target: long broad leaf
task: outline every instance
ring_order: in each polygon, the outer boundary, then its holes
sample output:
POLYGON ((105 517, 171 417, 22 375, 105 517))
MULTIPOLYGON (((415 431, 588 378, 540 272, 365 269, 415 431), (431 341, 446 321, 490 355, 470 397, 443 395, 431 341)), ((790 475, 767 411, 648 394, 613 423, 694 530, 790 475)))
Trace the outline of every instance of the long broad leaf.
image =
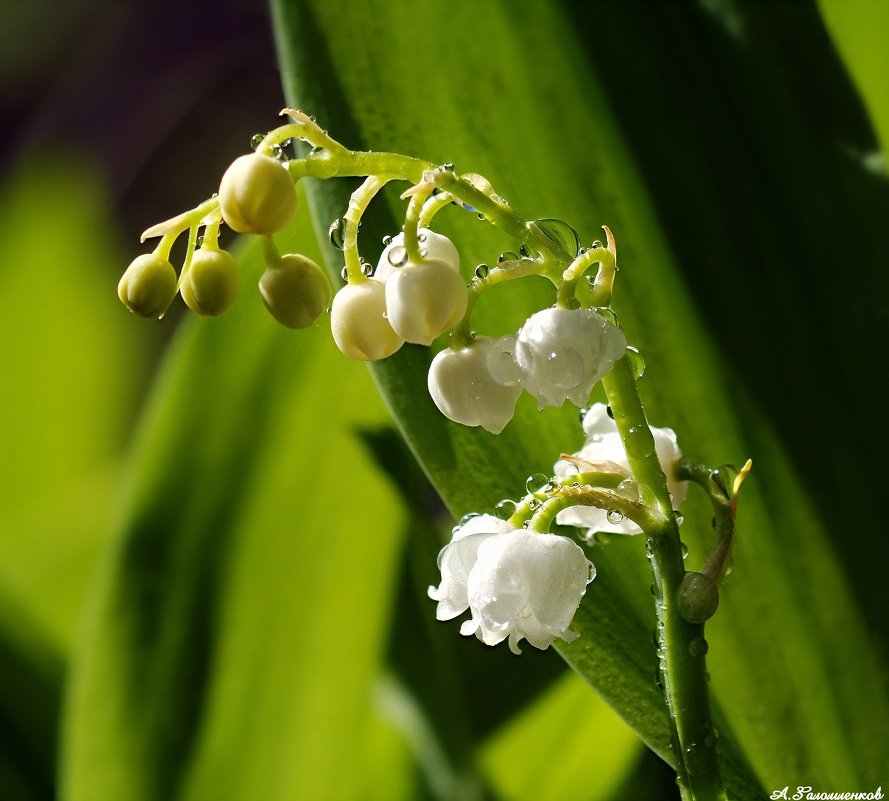
MULTIPOLYGON (((411 797, 410 772, 400 769, 401 791, 367 790, 387 772, 374 759, 402 764, 410 756, 374 714, 373 689, 385 642, 393 572, 405 517, 394 488, 372 466, 355 430, 380 423, 385 414, 367 375, 336 357, 327 332, 320 327, 297 333, 276 324, 263 308, 256 287, 261 261, 257 246, 243 256, 246 289, 236 308, 222 320, 193 320, 180 332, 131 458, 131 481, 118 531, 95 596, 88 632, 79 646, 65 716, 62 797, 73 800, 262 798, 277 801, 301 797, 323 799, 411 797)), ((312 253, 303 233, 301 251, 312 253)))
MULTIPOLYGON (((278 0, 275 6, 288 95, 351 146, 405 151, 487 175, 501 194, 530 216, 562 217, 578 225, 584 242, 597 236, 596 225, 605 221, 617 232, 623 267, 616 305, 631 340, 645 352, 649 366, 643 390, 654 423, 674 426, 686 452, 713 463, 755 457, 757 478, 746 489, 734 575, 725 589, 719 615, 711 625, 713 690, 732 797, 751 799, 795 776, 825 787, 868 786, 887 759, 884 731, 888 708, 877 660, 821 524, 759 408, 734 387, 716 343, 710 340, 683 286, 657 214, 602 89, 603 73, 583 55, 603 37, 620 38, 624 52, 634 52, 633 29, 592 32, 584 42, 558 5, 542 3, 515 8, 503 2, 476 6, 371 2, 356 8, 303 0, 278 0)), ((409 443, 455 514, 489 509, 500 497, 519 494, 526 474, 548 469, 559 452, 577 446, 580 434, 568 410, 539 415, 525 402, 505 433, 498 438, 445 423, 433 408, 425 389, 426 352, 410 348, 374 368, 375 376, 409 443)), ((600 571, 574 623, 585 636, 560 650, 656 751, 671 760, 662 698, 655 687, 648 584, 639 542, 620 542, 593 554, 600 571)), ((459 219, 451 230, 469 264, 495 257, 487 234, 459 219)), ((682 533, 697 567, 708 542, 707 512, 692 506, 682 533)), ((343 189, 312 187, 319 231, 343 211, 343 189)), ((514 290, 508 300, 525 308, 549 302, 536 287, 514 290)), ((497 309, 480 307, 476 327, 486 334, 496 323, 497 309)), ((404 206, 395 204, 387 221, 376 219, 392 231, 404 206)), ((692 236, 686 226, 672 236, 692 236)))

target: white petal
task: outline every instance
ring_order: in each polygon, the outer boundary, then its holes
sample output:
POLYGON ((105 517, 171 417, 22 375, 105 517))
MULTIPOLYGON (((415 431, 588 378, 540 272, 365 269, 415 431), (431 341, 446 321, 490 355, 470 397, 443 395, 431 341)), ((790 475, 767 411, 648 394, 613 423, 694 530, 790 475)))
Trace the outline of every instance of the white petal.
MULTIPOLYGON (((420 243, 421 249, 426 251, 426 259, 443 262, 459 273, 460 259, 457 249, 449 238, 428 229, 420 228, 417 236, 425 238, 420 243)), ((406 251, 404 247, 404 233, 399 233, 383 251, 374 274, 375 278, 384 281, 392 274, 407 262, 406 251)))

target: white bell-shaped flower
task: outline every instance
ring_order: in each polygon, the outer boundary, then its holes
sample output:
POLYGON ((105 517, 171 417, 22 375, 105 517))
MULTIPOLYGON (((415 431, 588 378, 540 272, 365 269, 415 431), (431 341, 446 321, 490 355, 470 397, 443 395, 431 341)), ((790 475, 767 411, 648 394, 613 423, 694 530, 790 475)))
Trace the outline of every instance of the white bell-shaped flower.
POLYGON ((575 542, 563 536, 537 533, 524 529, 517 529, 510 532, 488 537, 477 546, 475 563, 468 576, 467 596, 472 618, 461 626, 461 634, 474 635, 490 646, 508 639, 511 652, 521 653, 518 644, 524 638, 537 649, 546 649, 557 637, 569 642, 580 636, 569 627, 589 583, 595 577, 595 569, 575 542))
MULTIPOLYGON (((583 420, 583 429, 586 439, 584 446, 574 456, 589 462, 613 462, 629 470, 629 462, 615 422, 608 414, 605 404, 595 403, 586 413, 583 420)), ((641 534, 641 529, 633 522, 593 507, 578 506, 566 509, 558 513, 556 521, 560 524, 587 528, 590 537, 596 532, 627 534, 641 534)), ((685 498, 687 490, 687 482, 676 480, 672 466, 683 456, 678 446, 675 432, 669 428, 658 428, 651 426, 657 457, 666 476, 674 508, 678 508, 685 498)), ((569 475, 573 468, 568 461, 560 460, 554 466, 555 475, 562 477, 569 475)))
MULTIPOLYGON (((460 263, 459 254, 456 247, 448 237, 425 228, 419 228, 418 233, 418 242, 424 259, 439 261, 451 266, 455 271, 459 273, 460 263)), ((407 251, 404 245, 404 232, 395 236, 382 252, 373 277, 384 281, 394 272, 408 264, 407 251)))
POLYGON ((468 346, 458 350, 447 348, 439 352, 433 360, 428 373, 428 386, 429 392, 438 409, 449 419, 467 426, 480 426, 494 434, 500 433, 513 416, 517 400, 521 392, 521 385, 506 386, 493 379, 488 367, 488 358, 497 341, 483 336, 478 338, 468 346))
POLYGON ((532 315, 517 333, 515 359, 523 374, 523 387, 535 397, 541 410, 545 405, 561 406, 567 398, 579 406, 586 404, 594 384, 605 375, 626 352, 627 341, 621 329, 611 324, 591 309, 578 309, 550 308, 532 315))
POLYGON ((409 263, 392 274, 385 280, 385 297, 389 323, 398 335, 408 342, 428 346, 437 337, 457 324, 462 318, 466 310, 468 301, 468 291, 462 276, 445 262, 434 260, 425 260, 417 265, 409 263))
POLYGON ((515 530, 512 525, 492 515, 485 514, 472 516, 464 523, 454 529, 451 542, 439 552, 438 565, 443 579, 438 587, 429 587, 428 592, 429 597, 438 602, 436 616, 438 620, 449 620, 463 613, 469 606, 467 591, 468 577, 476 562, 478 547, 489 537, 515 530))
POLYGON ((360 282, 345 285, 335 295, 331 309, 331 332, 338 347, 346 356, 361 360, 376 360, 388 357, 399 349, 405 341, 392 328, 387 318, 385 288, 382 282, 371 278, 360 282))

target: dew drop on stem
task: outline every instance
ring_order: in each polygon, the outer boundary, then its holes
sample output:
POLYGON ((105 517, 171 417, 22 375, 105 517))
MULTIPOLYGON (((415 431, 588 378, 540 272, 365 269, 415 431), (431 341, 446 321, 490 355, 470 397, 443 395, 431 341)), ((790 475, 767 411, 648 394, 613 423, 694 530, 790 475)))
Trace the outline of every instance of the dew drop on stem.
POLYGON ((331 245, 338 250, 343 251, 344 247, 345 221, 343 218, 337 218, 330 224, 328 232, 331 245))

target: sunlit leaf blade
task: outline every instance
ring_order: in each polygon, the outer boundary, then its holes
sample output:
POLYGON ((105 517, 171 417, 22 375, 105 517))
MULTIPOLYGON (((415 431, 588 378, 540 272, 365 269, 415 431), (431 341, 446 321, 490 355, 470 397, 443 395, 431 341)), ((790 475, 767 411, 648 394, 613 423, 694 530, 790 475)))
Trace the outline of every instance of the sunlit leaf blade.
MULTIPOLYGON (((583 42, 559 6, 542 3, 516 10, 504 2, 476 7, 373 3, 347 10, 307 0, 278 0, 276 7, 281 57, 290 102, 304 107, 351 147, 400 150, 487 175, 514 207, 531 217, 551 216, 575 223, 584 243, 600 235, 595 226, 607 222, 618 238, 622 263, 616 306, 632 342, 640 347, 649 364, 642 388, 654 424, 674 426, 686 452, 715 464, 755 457, 755 477, 746 485, 734 573, 724 590, 720 612, 710 626, 712 686, 731 796, 754 799, 792 775, 823 786, 865 786, 878 779, 876 766, 887 762, 885 728, 887 705, 879 667, 823 528, 757 402, 732 386, 718 343, 710 340, 681 282, 657 213, 669 195, 649 197, 603 93, 604 74, 583 55, 607 35, 627 54, 634 52, 633 29, 590 30, 583 42)), ((435 411, 425 390, 426 353, 410 348, 374 368, 376 377, 409 443, 455 514, 489 509, 501 496, 519 494, 526 474, 549 468, 559 451, 576 448, 581 435, 568 409, 539 416, 523 398, 517 417, 500 438, 446 424, 435 411)), ((584 636, 561 652, 660 754, 670 759, 662 701, 654 685, 653 619, 641 543, 622 540, 593 555, 600 570, 575 623, 584 636)), ((683 530, 692 568, 701 565, 709 538, 709 513, 699 500, 691 503, 683 530)), ((467 263, 492 259, 482 246, 488 233, 462 219, 442 223, 442 230, 455 233, 467 263)), ((319 233, 343 210, 344 191, 312 186, 319 233)), ((394 227, 404 205, 394 205, 391 218, 366 225, 366 242, 394 227)), ((769 210, 770 196, 757 195, 757 213, 764 219, 780 220, 780 209, 769 210)), ((727 253, 737 244, 713 225, 707 236, 727 253)), ((481 306, 474 327, 484 333, 493 313, 481 306)), ((510 297, 527 306, 533 288, 513 289, 510 297)), ((702 175, 732 168, 722 162, 698 165, 702 175)), ((673 238, 693 236, 686 226, 672 227, 673 238)), ((657 127, 646 122, 636 134, 654 136, 657 127)), ((682 46, 696 52, 692 38, 682 46)))
POLYGON ((396 493, 372 465, 354 429, 378 424, 385 414, 366 373, 336 354, 323 324, 299 333, 277 325, 265 311, 258 295, 259 247, 243 255, 244 293, 224 319, 190 320, 178 336, 138 438, 115 547, 105 564, 86 635, 80 644, 66 709, 62 797, 87 801, 168 798, 362 799, 384 769, 369 760, 384 757, 401 766, 406 752, 376 718, 372 692, 385 640, 392 571, 398 555, 404 518, 396 493))

